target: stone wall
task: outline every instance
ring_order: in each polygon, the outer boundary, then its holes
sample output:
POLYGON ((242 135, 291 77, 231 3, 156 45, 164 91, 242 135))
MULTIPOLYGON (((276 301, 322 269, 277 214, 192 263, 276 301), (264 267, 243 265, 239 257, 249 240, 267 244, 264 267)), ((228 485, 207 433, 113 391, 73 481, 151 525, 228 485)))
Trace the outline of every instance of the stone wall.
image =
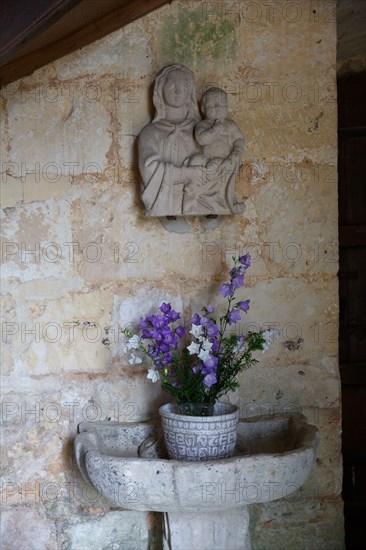
MULTIPOLYGON (((282 330, 281 340, 266 354, 258 355, 259 363, 240 377, 241 389, 229 399, 239 403, 243 417, 296 409, 301 411, 319 428, 321 445, 315 471, 304 487, 290 498, 251 508, 253 550, 308 548, 343 549, 343 521, 341 496, 340 399, 337 347, 338 294, 337 289, 337 130, 335 72, 336 52, 335 1, 175 1, 128 26, 2 89, 2 150, 3 294, 2 347, 3 493, 2 544, 6 550, 152 548, 159 537, 158 516, 114 509, 83 483, 72 461, 72 442, 81 420, 115 419, 133 421, 155 415, 159 404, 170 400, 138 367, 130 367, 121 353, 118 326, 136 320, 151 307, 167 299, 183 310, 186 319, 203 305, 215 302, 215 292, 226 274, 233 253, 251 252, 253 260, 244 297, 251 299, 251 310, 239 329, 244 333, 252 323, 273 325, 282 330), (216 220, 190 218, 185 227, 145 218, 139 196, 136 163, 136 136, 152 116, 151 85, 158 69, 171 62, 181 62, 195 71, 199 99, 206 85, 220 85, 229 93, 229 112, 246 136, 245 160, 237 189, 239 199, 246 197, 245 214, 216 220)), ((286 487, 275 487, 285 498, 286 487)))

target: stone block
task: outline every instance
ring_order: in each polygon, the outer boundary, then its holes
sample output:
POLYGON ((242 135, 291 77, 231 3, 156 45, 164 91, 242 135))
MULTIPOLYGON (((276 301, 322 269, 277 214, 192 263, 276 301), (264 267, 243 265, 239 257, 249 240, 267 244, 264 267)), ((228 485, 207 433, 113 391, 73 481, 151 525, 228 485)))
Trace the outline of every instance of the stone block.
POLYGON ((39 507, 4 507, 2 511, 1 530, 1 543, 3 548, 7 550, 40 550, 40 548, 51 550, 57 546, 56 526, 53 522, 48 520, 43 510, 39 507))
POLYGON ((103 516, 91 518, 85 517, 71 523, 67 526, 62 534, 63 540, 63 549, 68 550, 80 549, 87 550, 94 550, 97 548, 101 550, 125 548, 131 550, 140 550, 148 545, 148 531, 146 519, 146 514, 128 511, 115 511, 103 516))
POLYGON ((15 178, 13 178, 3 173, 0 175, 1 179, 0 197, 1 203, 1 209, 10 208, 15 206, 18 202, 22 202, 24 197, 24 193, 23 186, 22 182, 15 178))
MULTIPOLYGON (((69 276, 73 271, 73 264, 70 258, 70 248, 72 251, 71 212, 70 203, 63 199, 57 200, 53 198, 43 202, 33 202, 11 211, 3 220, 3 237, 2 246, 3 278, 10 284, 17 277, 17 282, 24 282, 51 277, 69 276)), ((17 290, 17 285, 13 284, 13 292, 17 290)))
POLYGON ((111 137, 108 131, 110 120, 108 111, 104 105, 101 83, 88 78, 73 82, 65 86, 49 81, 47 77, 42 81, 36 81, 19 87, 16 93, 12 94, 8 107, 9 121, 8 131, 9 141, 9 155, 11 159, 13 177, 33 176, 35 183, 40 183, 41 178, 53 183, 61 175, 68 179, 79 174, 86 183, 93 181, 93 174, 101 176, 106 166, 106 156, 111 144, 111 137))
POLYGON ((252 529, 251 533, 253 550, 271 550, 276 547, 280 547, 286 550, 291 550, 298 545, 308 548, 344 550, 344 530, 343 521, 339 520, 343 512, 343 504, 340 498, 327 501, 308 500, 293 502, 290 497, 289 502, 279 501, 264 505, 258 515, 259 508, 251 510, 252 529))

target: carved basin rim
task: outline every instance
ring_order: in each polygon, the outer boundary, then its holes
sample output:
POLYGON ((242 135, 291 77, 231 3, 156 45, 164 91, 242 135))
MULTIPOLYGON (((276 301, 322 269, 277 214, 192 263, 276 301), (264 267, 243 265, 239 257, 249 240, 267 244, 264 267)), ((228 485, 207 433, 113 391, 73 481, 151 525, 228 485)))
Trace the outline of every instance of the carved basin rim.
POLYGON ((319 443, 319 433, 316 427, 309 424, 303 415, 295 413, 241 420, 238 425, 238 447, 234 457, 213 461, 191 462, 178 461, 165 458, 161 440, 160 423, 153 421, 145 422, 123 423, 108 421, 94 422, 83 422, 79 425, 74 447, 76 461, 85 480, 93 485, 105 497, 121 508, 144 511, 175 511, 188 512, 217 511, 224 509, 237 508, 260 502, 267 502, 288 496, 301 487, 311 473, 316 459, 319 443), (138 456, 146 442, 147 457, 138 456))

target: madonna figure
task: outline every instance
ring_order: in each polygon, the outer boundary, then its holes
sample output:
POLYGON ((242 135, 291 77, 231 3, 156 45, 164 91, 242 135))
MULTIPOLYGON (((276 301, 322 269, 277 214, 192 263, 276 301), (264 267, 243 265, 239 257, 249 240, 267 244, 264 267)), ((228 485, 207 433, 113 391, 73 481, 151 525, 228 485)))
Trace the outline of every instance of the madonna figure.
POLYGON ((140 133, 138 143, 139 170, 142 178, 141 195, 147 216, 223 215, 242 212, 244 205, 236 201, 235 192, 236 177, 238 173, 238 162, 233 163, 235 155, 241 155, 244 143, 241 133, 237 129, 235 136, 229 135, 227 128, 232 122, 225 120, 226 106, 220 110, 216 104, 211 108, 210 102, 217 101, 217 89, 213 89, 205 100, 206 110, 212 120, 202 121, 198 110, 193 72, 181 64, 173 64, 165 67, 157 74, 154 87, 153 100, 156 111, 153 121, 145 126, 140 133), (211 133, 215 141, 209 146, 216 148, 213 160, 207 154, 207 141, 211 142, 211 133), (235 148, 231 142, 235 137, 235 148))
POLYGON ((199 147, 194 140, 194 127, 200 119, 196 98, 196 93, 193 73, 183 65, 174 64, 165 67, 158 74, 155 80, 153 102, 156 109, 156 114, 152 122, 143 128, 139 136, 138 152, 139 160, 139 168, 142 178, 142 190, 141 197, 146 209, 145 214, 151 216, 175 216, 183 215, 183 203, 184 185, 202 179, 203 168, 199 166, 187 166, 191 157, 199 152, 199 147))

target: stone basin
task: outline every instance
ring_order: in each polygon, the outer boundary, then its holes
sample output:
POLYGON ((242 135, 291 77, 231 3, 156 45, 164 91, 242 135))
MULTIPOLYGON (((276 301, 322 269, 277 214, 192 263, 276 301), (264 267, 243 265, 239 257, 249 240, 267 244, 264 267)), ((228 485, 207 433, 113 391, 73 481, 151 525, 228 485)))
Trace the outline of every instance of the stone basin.
POLYGON ((301 487, 311 473, 316 458, 319 442, 319 434, 316 427, 309 425, 302 414, 287 414, 240 421, 238 425, 238 441, 234 455, 230 458, 215 461, 189 462, 170 460, 166 456, 160 425, 153 422, 121 423, 108 421, 102 422, 84 422, 80 424, 74 447, 76 461, 85 480, 93 485, 102 495, 121 508, 142 511, 193 513, 202 512, 219 512, 242 508, 250 504, 267 502, 286 497, 301 487))

